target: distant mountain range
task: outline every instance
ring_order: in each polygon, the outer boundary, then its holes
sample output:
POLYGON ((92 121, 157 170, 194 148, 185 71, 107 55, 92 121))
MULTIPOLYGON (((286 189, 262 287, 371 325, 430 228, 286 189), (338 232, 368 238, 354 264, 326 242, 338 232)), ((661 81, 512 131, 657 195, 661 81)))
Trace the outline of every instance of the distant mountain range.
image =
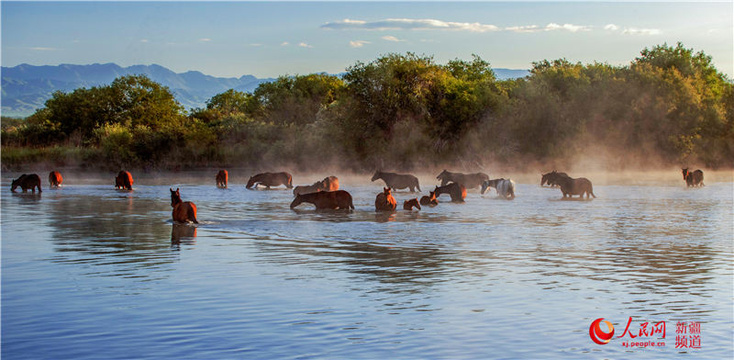
MULTIPOLYGON (((144 74, 154 81, 168 87, 174 94, 177 100, 187 109, 204 107, 207 100, 215 95, 231 89, 251 93, 259 84, 276 80, 272 78, 261 79, 251 75, 244 75, 238 78, 213 77, 197 71, 178 73, 159 65, 136 65, 128 67, 122 67, 113 63, 106 64, 42 66, 23 64, 13 67, 2 67, 2 115, 20 117, 31 115, 38 108, 43 107, 45 102, 56 91, 70 92, 78 88, 107 85, 120 76, 135 74, 144 74)), ((529 75, 528 70, 493 69, 499 79, 517 78, 529 75)))

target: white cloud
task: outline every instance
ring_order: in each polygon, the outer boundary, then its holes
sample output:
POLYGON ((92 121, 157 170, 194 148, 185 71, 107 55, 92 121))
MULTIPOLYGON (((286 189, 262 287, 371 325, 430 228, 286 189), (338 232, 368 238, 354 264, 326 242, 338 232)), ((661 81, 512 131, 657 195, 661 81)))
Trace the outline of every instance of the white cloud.
POLYGON ((565 24, 561 25, 554 23, 550 23, 545 27, 545 31, 549 31, 562 30, 573 32, 584 31, 588 31, 592 29, 588 26, 569 24, 565 24))
POLYGON ((397 42, 405 41, 406 40, 401 40, 394 36, 388 35, 386 36, 381 37, 381 39, 388 41, 397 42))
POLYGON ((363 47, 365 44, 369 44, 371 42, 367 41, 361 40, 356 40, 354 41, 350 41, 349 43, 350 47, 357 48, 363 47))
POLYGON ((290 43, 286 41, 284 42, 283 42, 279 45, 284 46, 289 46, 290 44, 290 43))
POLYGON ((209 42, 213 41, 209 38, 202 38, 197 41, 201 42, 209 42))
POLYGON ((141 39, 140 42, 143 43, 149 43, 149 40, 147 39, 141 39))
POLYGON ((614 31, 616 31, 620 28, 617 25, 613 24, 609 24, 604 27, 605 30, 614 31))
POLYGON ((31 47, 30 50, 39 51, 55 51, 59 50, 58 48, 48 47, 31 47))
POLYGON ((308 44, 304 42, 300 42, 298 45, 299 47, 308 48, 313 48, 313 46, 308 44))
POLYGON ((520 33, 527 33, 536 32, 541 30, 539 26, 535 25, 531 25, 527 26, 518 26, 508 27, 504 30, 508 31, 520 33))
POLYGON ((498 27, 494 25, 475 23, 449 22, 432 19, 388 19, 371 22, 360 20, 347 19, 339 21, 327 23, 320 28, 338 30, 442 30, 463 31, 478 32, 499 31, 498 27))
POLYGON ((658 35, 662 33, 659 29, 646 29, 630 28, 626 28, 623 30, 623 34, 634 35, 658 35))

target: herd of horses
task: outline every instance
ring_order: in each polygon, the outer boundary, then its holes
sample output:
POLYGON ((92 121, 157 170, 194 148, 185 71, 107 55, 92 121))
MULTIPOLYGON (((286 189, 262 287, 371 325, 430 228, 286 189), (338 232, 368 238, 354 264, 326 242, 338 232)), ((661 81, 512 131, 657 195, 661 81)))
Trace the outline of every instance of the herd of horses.
MULTIPOLYGON (((339 189, 339 179, 335 176, 329 176, 310 185, 293 186, 293 178, 289 172, 264 172, 250 177, 246 185, 246 189, 254 189, 260 186, 268 188, 283 186, 293 190, 294 198, 290 205, 291 210, 303 203, 313 204, 317 210, 337 209, 350 210, 355 209, 352 196, 349 192, 339 189)), ((484 195, 489 188, 494 188, 500 198, 511 200, 515 199, 515 182, 508 178, 489 179, 488 175, 480 172, 471 174, 454 173, 444 170, 435 178, 442 183, 426 196, 405 200, 402 209, 412 211, 413 208, 421 210, 421 206, 438 206, 438 196, 445 194, 450 196, 452 202, 464 202, 467 195, 467 189, 481 188, 480 193, 484 195)), ((395 211, 398 203, 391 192, 403 189, 421 192, 418 179, 415 175, 384 172, 377 170, 370 180, 373 182, 382 178, 386 186, 375 198, 375 211, 395 211)), ((576 196, 596 199, 591 181, 585 177, 573 178, 566 173, 554 171, 541 175, 541 186, 559 187, 564 198, 576 196)), ((196 206, 193 202, 181 200, 180 190, 170 188, 173 221, 181 223, 198 223, 196 206)), ((11 191, 15 192, 19 186, 24 193, 28 190, 41 192, 41 178, 36 174, 23 174, 17 179, 12 180, 11 191)), ((703 173, 700 169, 692 172, 686 168, 681 170, 687 187, 703 187, 703 173)), ((132 190, 133 178, 129 171, 120 171, 115 178, 115 189, 132 190)), ((217 188, 228 188, 228 170, 220 170, 215 177, 217 188)), ((63 176, 57 171, 51 171, 48 176, 50 188, 60 187, 63 182, 63 176)))

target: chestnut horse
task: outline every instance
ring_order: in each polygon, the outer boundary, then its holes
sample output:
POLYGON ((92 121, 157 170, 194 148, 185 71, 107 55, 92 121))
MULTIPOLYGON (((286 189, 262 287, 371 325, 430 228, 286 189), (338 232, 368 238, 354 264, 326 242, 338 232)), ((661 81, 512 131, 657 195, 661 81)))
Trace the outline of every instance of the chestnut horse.
POLYGON ((554 183, 560 186, 564 198, 568 197, 571 198, 575 195, 579 195, 581 199, 585 193, 587 200, 591 194, 595 199, 597 197, 593 193, 593 187, 591 181, 586 178, 572 178, 569 176, 553 172, 548 179, 554 183))
POLYGON ((448 194, 451 196, 452 202, 464 202, 466 195, 466 187, 459 183, 454 182, 444 186, 437 186, 434 190, 436 198, 442 194, 448 194))
POLYGON ((329 176, 320 181, 322 191, 335 191, 339 190, 339 181, 337 177, 335 176, 329 176))
POLYGON ((192 222, 198 225, 198 222, 196 218, 197 214, 197 210, 196 205, 192 202, 188 201, 184 202, 181 200, 179 188, 175 191, 170 188, 171 196, 171 205, 173 208, 172 215, 173 221, 181 223, 192 222))
POLYGON ((117 189, 121 189, 132 190, 133 181, 133 177, 132 176, 129 172, 125 171, 120 171, 117 176, 115 180, 115 188, 117 189))
POLYGON ((563 176, 568 177, 568 174, 564 172, 560 172, 560 173, 555 170, 551 172, 550 173, 542 174, 541 183, 541 187, 545 185, 546 183, 551 187, 560 185, 555 182, 555 180, 558 176, 563 176))
POLYGON ((420 192, 419 182, 416 176, 408 174, 400 174, 394 173, 384 172, 377 170, 371 179, 373 181, 380 179, 384 180, 387 186, 393 190, 409 188, 412 193, 417 189, 418 192, 420 192))
POLYGON ((355 209, 353 203, 352 196, 347 191, 341 190, 335 191, 325 191, 303 194, 298 194, 289 207, 292 209, 304 202, 314 204, 317 210, 328 209, 355 209))
POLYGON ((246 188, 249 189, 254 186, 261 185, 265 186, 269 189, 275 186, 285 185, 289 189, 293 189, 292 181, 292 177, 290 173, 285 172, 281 172, 273 173, 267 172, 263 173, 257 174, 249 178, 246 188))
POLYGON ((42 192, 41 185, 41 181, 40 177, 36 174, 32 174, 28 175, 23 173, 19 178, 12 181, 11 186, 11 192, 15 192, 16 189, 19 185, 24 193, 29 189, 35 194, 35 188, 38 188, 39 193, 42 192))
POLYGON ((315 182, 311 185, 305 185, 295 186, 293 190, 294 195, 310 193, 322 191, 337 191, 339 188, 339 179, 335 176, 329 176, 320 181, 315 182))
POLYGON ((509 200, 513 200, 515 197, 515 184, 514 180, 501 178, 499 179, 488 180, 483 182, 482 187, 480 193, 483 194, 487 191, 489 187, 495 188, 498 196, 502 197, 509 200))
POLYGON ((429 191, 429 195, 427 196, 422 196, 420 200, 420 204, 426 206, 424 205, 434 206, 438 205, 438 201, 436 197, 436 195, 434 191, 429 191))
POLYGON ((688 171, 688 167, 684 169, 682 169, 683 179, 686 181, 687 187, 699 187, 704 186, 703 182, 704 176, 702 170, 699 169, 692 172, 688 171))
POLYGON ((63 179, 61 175, 60 172, 56 171, 53 171, 49 173, 49 187, 52 188, 54 187, 59 188, 63 181, 63 179))
POLYGON ((227 188, 228 186, 228 171, 226 170, 220 170, 217 174, 215 178, 217 187, 222 188, 227 188))
POLYGON ((392 211, 396 209, 397 203, 395 199, 391 194, 391 190, 388 186, 388 188, 384 188, 382 193, 379 193, 376 197, 375 201, 375 205, 376 211, 392 211))
POLYGON ((410 211, 414 206, 417 210, 421 210, 421 207, 417 198, 413 198, 415 199, 412 199, 404 201, 403 208, 404 210, 408 210, 410 211))
POLYGON ((484 173, 475 173, 471 174, 455 173, 448 172, 447 170, 443 170, 437 177, 438 180, 441 180, 441 186, 444 186, 451 182, 457 183, 462 185, 466 188, 474 188, 480 186, 484 181, 489 180, 489 176, 484 173))

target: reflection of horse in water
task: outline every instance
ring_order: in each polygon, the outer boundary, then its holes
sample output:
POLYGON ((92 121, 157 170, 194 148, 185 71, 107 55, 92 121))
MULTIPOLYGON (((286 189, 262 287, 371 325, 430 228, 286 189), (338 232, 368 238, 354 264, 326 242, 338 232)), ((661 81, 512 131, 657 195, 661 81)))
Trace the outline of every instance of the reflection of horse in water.
POLYGON ((689 171, 687 167, 686 169, 682 169, 683 179, 686 181, 687 187, 699 187, 704 186, 703 181, 704 178, 703 171, 699 169, 692 172, 689 171))
POLYGON ((563 172, 558 172, 555 170, 549 173, 543 174, 542 173, 541 183, 541 187, 545 185, 546 183, 551 187, 560 185, 556 183, 555 180, 559 175, 568 177, 567 173, 563 172))
POLYGON ((180 244, 183 240, 184 243, 191 244, 195 243, 194 239, 197 235, 197 226, 192 226, 185 224, 181 224, 175 223, 172 225, 171 240, 172 245, 176 245, 180 244))
POLYGON ((591 181, 586 178, 570 178, 572 177, 555 172, 550 173, 548 179, 550 183, 554 183, 560 186, 564 198, 568 197, 572 198, 574 194, 583 197, 585 193, 587 200, 591 194, 595 199, 596 197, 593 193, 593 189, 591 181))
POLYGON ((484 194, 490 187, 495 188, 498 195, 499 196, 512 201, 515 197, 515 182, 510 179, 499 178, 501 179, 496 179, 484 181, 481 188, 481 194, 484 194))
POLYGON ((173 208, 172 217, 175 222, 183 223, 190 222, 188 221, 199 224, 196 218, 197 212, 196 205, 192 202, 184 202, 181 200, 180 193, 179 189, 175 190, 170 189, 171 193, 171 205, 173 208))
POLYGON ((418 192, 422 191, 420 190, 418 178, 413 175, 407 174, 400 174, 394 173, 384 172, 377 170, 371 179, 373 182, 381 178, 386 184, 386 186, 394 190, 409 188, 412 193, 417 189, 418 192))
POLYGON ((482 173, 476 173, 470 174, 456 173, 448 172, 447 170, 443 170, 437 177, 438 180, 441 180, 441 186, 444 186, 451 182, 457 183, 462 185, 466 188, 474 188, 480 186, 485 180, 489 180, 489 175, 482 173))
POLYGON ((325 191, 303 194, 297 194, 290 206, 292 210, 303 202, 315 204, 317 210, 332 209, 354 209, 354 207, 351 194, 343 190, 336 191, 325 191))
POLYGON ((427 196, 422 196, 420 200, 420 205, 424 205, 434 206, 438 205, 438 199, 437 201, 436 195, 434 191, 429 191, 429 195, 427 196))
POLYGON ((455 182, 444 186, 437 186, 434 190, 435 196, 437 197, 443 194, 448 194, 451 196, 452 202, 463 202, 466 197, 466 187, 463 185, 455 182))
POLYGON ((217 174, 215 178, 217 187, 222 188, 227 188, 228 186, 228 171, 226 170, 220 170, 217 174))
POLYGON ((395 199, 391 194, 391 190, 388 186, 388 188, 384 188, 382 193, 380 193, 376 196, 375 203, 375 207, 376 211, 392 211, 396 209, 397 203, 395 199))
POLYGON ((255 186, 261 185, 265 186, 269 189, 276 186, 285 185, 289 189, 293 189, 292 181, 292 177, 290 173, 285 172, 281 172, 273 173, 267 172, 254 175, 248 181, 246 188, 249 189, 255 186))
POLYGON ((15 191, 19 185, 24 193, 29 189, 34 193, 36 188, 38 188, 39 193, 42 192, 41 186, 41 182, 40 177, 36 174, 22 174, 18 179, 12 180, 11 187, 11 192, 15 192, 15 191))
POLYGON ((403 208, 405 210, 411 211, 414 206, 417 210, 421 210, 421 207, 417 198, 413 198, 415 199, 412 199, 404 201, 403 208))
POLYGON ((131 174, 127 171, 120 171, 117 176, 115 180, 115 188, 117 189, 121 189, 132 190, 133 180, 133 178, 131 174))
POLYGON ((61 175, 60 172, 56 171, 53 171, 49 173, 49 188, 55 188, 53 187, 59 188, 63 181, 63 179, 61 175))

